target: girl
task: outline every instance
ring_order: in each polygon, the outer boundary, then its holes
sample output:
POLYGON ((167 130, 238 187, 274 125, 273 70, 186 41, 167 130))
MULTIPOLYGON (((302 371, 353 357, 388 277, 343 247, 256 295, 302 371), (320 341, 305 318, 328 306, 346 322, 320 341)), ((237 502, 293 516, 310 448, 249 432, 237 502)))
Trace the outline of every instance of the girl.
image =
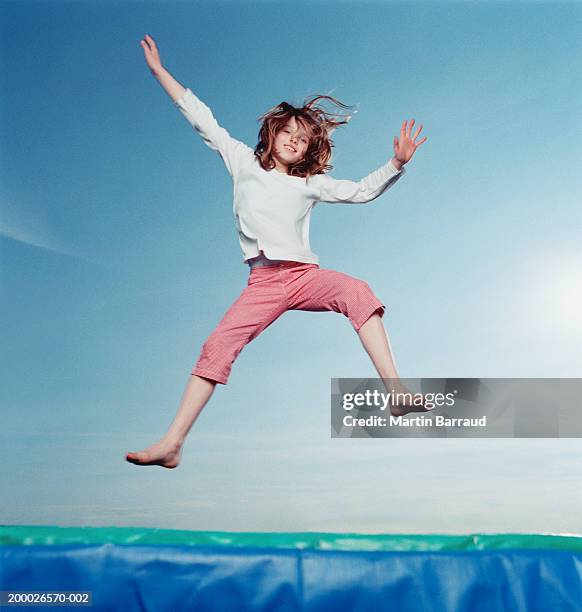
POLYGON ((208 107, 191 92, 179 83, 163 68, 155 41, 148 34, 140 42, 149 68, 184 116, 209 146, 220 154, 234 182, 234 214, 244 261, 250 265, 248 285, 227 312, 205 343, 185 389, 177 414, 165 436, 157 443, 142 451, 126 453, 126 460, 138 465, 158 465, 173 469, 179 464, 182 447, 188 432, 218 384, 226 384, 234 361, 242 349, 287 310, 336 311, 348 317, 388 391, 392 393, 391 413, 396 416, 427 410, 422 394, 412 394, 400 381, 381 319, 385 307, 374 294, 366 282, 332 270, 320 269, 317 256, 309 249, 309 217, 316 202, 363 203, 373 200, 395 184, 405 172, 404 166, 427 137, 415 143, 422 129, 422 124, 411 138, 413 120, 403 122, 399 138, 393 138, 394 158, 358 182, 334 179, 327 175, 332 145, 329 135, 338 126, 348 122, 317 107, 317 100, 327 99, 344 108, 349 108, 330 96, 316 96, 298 109, 284 102, 263 115, 258 144, 254 150, 232 137, 217 123, 208 107))

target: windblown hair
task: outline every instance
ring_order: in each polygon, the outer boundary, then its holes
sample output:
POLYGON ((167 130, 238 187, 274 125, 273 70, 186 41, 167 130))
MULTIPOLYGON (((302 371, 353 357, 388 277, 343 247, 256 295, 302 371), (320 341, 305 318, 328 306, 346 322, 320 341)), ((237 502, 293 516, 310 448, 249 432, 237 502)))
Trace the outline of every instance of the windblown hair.
POLYGON ((271 170, 276 167, 272 154, 276 135, 287 123, 294 116, 299 125, 305 129, 309 138, 309 143, 304 158, 288 168, 288 174, 304 178, 331 170, 333 166, 328 163, 331 157, 333 142, 330 137, 331 132, 341 125, 347 124, 352 116, 328 112, 316 103, 320 100, 328 100, 340 107, 346 109, 353 108, 332 97, 325 95, 319 95, 304 101, 303 107, 296 107, 286 102, 282 102, 262 115, 258 120, 263 122, 258 135, 259 142, 255 148, 254 153, 264 170, 271 170))

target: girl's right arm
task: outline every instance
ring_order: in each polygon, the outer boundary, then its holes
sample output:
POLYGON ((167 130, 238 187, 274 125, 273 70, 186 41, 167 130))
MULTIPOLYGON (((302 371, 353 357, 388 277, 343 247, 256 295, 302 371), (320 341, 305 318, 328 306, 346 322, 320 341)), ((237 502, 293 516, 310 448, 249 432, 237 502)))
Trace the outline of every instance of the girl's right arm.
POLYGON ((183 96, 186 90, 186 88, 179 83, 165 68, 162 68, 153 74, 171 98, 174 103, 183 96))
POLYGON ((162 66, 158 50, 154 40, 147 34, 141 42, 149 68, 186 119, 200 135, 208 146, 219 153, 232 177, 236 175, 243 163, 254 159, 254 151, 245 144, 231 137, 229 133, 218 124, 208 106, 194 95, 190 89, 184 87, 162 66))
POLYGON ((160 55, 156 43, 147 33, 144 38, 140 42, 144 51, 146 61, 150 70, 153 75, 157 79, 173 101, 175 102, 184 95, 185 89, 162 65, 160 55))

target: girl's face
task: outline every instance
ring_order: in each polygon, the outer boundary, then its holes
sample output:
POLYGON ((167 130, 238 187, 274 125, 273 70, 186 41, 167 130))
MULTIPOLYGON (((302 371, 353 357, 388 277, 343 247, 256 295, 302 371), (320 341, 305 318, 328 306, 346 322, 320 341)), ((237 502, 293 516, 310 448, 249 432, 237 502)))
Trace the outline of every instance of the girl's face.
POLYGON ((281 172, 287 173, 288 166, 303 160, 309 144, 309 138, 306 131, 296 119, 295 117, 291 117, 287 124, 280 129, 275 138, 272 155, 277 169, 281 172))

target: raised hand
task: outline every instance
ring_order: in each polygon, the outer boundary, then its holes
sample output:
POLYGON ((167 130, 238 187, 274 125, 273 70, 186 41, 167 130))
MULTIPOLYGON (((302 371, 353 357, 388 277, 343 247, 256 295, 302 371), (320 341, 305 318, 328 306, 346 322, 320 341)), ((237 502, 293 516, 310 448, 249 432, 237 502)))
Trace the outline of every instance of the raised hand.
POLYGON ((412 157, 417 148, 427 140, 427 136, 418 142, 414 142, 418 137, 422 129, 422 123, 412 138, 411 137, 411 131, 414 124, 414 120, 413 118, 407 126, 407 120, 404 121, 400 132, 400 139, 394 137, 393 146, 394 144, 394 154, 397 160, 398 160, 403 164, 407 163, 412 157))
POLYGON ((155 74, 162 69, 161 59, 154 39, 150 36, 146 34, 144 38, 140 42, 141 45, 144 51, 146 61, 152 73, 155 74))

